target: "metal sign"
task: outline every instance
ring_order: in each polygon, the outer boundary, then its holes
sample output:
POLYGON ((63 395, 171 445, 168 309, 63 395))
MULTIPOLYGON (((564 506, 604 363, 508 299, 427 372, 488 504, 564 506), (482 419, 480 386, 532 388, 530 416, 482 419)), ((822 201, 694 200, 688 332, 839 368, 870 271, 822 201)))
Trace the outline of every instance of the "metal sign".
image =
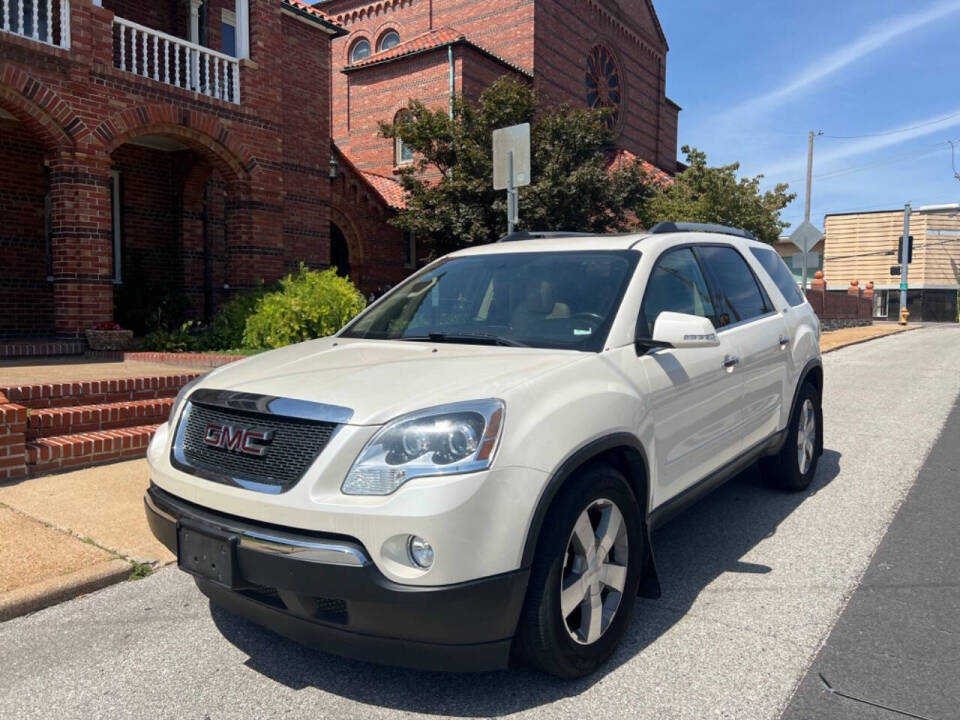
POLYGON ((531 178, 530 123, 524 123, 519 125, 498 129, 493 132, 493 141, 494 189, 499 190, 530 185, 531 178), (512 160, 512 183, 510 168, 512 160))
POLYGON ((900 276, 902 271, 900 265, 890 266, 889 272, 891 276, 900 276))
POLYGON ((803 221, 794 231, 789 237, 790 241, 794 243, 800 250, 806 253, 824 238, 824 234, 811 223, 807 221, 803 221))
POLYGON ((905 291, 908 289, 908 284, 905 282, 901 282, 900 285, 900 290, 905 291))

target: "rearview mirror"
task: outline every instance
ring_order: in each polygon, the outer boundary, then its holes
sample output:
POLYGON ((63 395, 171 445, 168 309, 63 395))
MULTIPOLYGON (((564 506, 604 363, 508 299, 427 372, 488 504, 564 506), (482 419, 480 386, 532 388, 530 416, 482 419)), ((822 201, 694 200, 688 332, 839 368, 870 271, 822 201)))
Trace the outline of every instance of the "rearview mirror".
POLYGON ((704 317, 674 312, 664 311, 659 314, 655 323, 652 338, 636 338, 637 353, 643 353, 655 348, 682 348, 715 347, 719 345, 719 340, 712 322, 704 317))

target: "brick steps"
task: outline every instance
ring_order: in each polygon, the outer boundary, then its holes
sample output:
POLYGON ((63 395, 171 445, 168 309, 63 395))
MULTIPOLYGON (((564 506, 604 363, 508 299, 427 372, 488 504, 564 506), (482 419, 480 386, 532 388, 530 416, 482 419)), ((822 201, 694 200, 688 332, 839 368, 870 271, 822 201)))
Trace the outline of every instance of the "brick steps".
POLYGON ((26 437, 29 442, 39 438, 101 431, 163 422, 168 418, 174 399, 170 397, 116 403, 35 409, 28 412, 26 437))
POLYGON ((118 460, 142 457, 157 427, 168 418, 176 392, 200 373, 170 375, 0 387, 0 481, 53 472, 71 470, 118 460))
POLYGON ((26 443, 26 465, 31 475, 85 467, 122 459, 130 459, 143 456, 158 424, 153 424, 107 430, 39 438, 26 443))
POLYGON ((181 373, 177 374, 72 382, 0 387, 0 394, 6 395, 8 402, 34 409, 128 402, 175 396, 181 387, 201 373, 181 373))

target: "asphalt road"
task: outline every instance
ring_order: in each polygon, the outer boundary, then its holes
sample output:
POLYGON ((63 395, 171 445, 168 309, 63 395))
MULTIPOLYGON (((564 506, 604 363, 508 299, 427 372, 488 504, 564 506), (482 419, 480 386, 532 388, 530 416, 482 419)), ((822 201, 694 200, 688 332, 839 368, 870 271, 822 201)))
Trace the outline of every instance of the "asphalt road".
POLYGON ((943 719, 960 717, 960 552, 960 525, 957 521, 960 497, 960 403, 956 404, 906 500, 897 513, 860 584, 784 714, 783 720, 829 719, 858 720, 893 720, 904 717, 943 719))
POLYGON ((960 392, 960 328, 919 329, 826 355, 825 450, 813 488, 795 496, 768 489, 751 471, 722 488, 660 531, 654 541, 665 595, 660 601, 641 601, 624 644, 606 669, 583 681, 565 683, 521 669, 483 675, 426 674, 347 661, 306 649, 210 607, 186 576, 172 569, 0 625, 0 715, 4 718, 395 718, 420 714, 465 717, 519 714, 540 718, 780 718, 861 581, 887 529, 917 477, 960 392))

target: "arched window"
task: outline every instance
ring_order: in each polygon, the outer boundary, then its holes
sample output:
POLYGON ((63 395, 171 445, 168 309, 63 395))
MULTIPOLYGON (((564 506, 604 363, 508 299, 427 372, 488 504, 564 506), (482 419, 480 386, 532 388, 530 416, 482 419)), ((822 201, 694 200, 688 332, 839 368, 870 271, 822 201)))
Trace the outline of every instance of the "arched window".
MULTIPOLYGON (((399 165, 411 163, 414 158, 413 150, 399 137, 395 138, 395 164, 399 165)), ((402 109, 395 114, 394 122, 394 126, 404 123, 408 123, 412 121, 412 116, 408 110, 402 109)))
POLYGON ((352 46, 350 50, 349 57, 350 63, 355 63, 370 57, 371 53, 371 48, 370 41, 365 38, 359 38, 352 46))
POLYGON ((386 51, 395 47, 400 44, 400 34, 395 30, 389 30, 382 34, 378 43, 378 52, 386 51))

